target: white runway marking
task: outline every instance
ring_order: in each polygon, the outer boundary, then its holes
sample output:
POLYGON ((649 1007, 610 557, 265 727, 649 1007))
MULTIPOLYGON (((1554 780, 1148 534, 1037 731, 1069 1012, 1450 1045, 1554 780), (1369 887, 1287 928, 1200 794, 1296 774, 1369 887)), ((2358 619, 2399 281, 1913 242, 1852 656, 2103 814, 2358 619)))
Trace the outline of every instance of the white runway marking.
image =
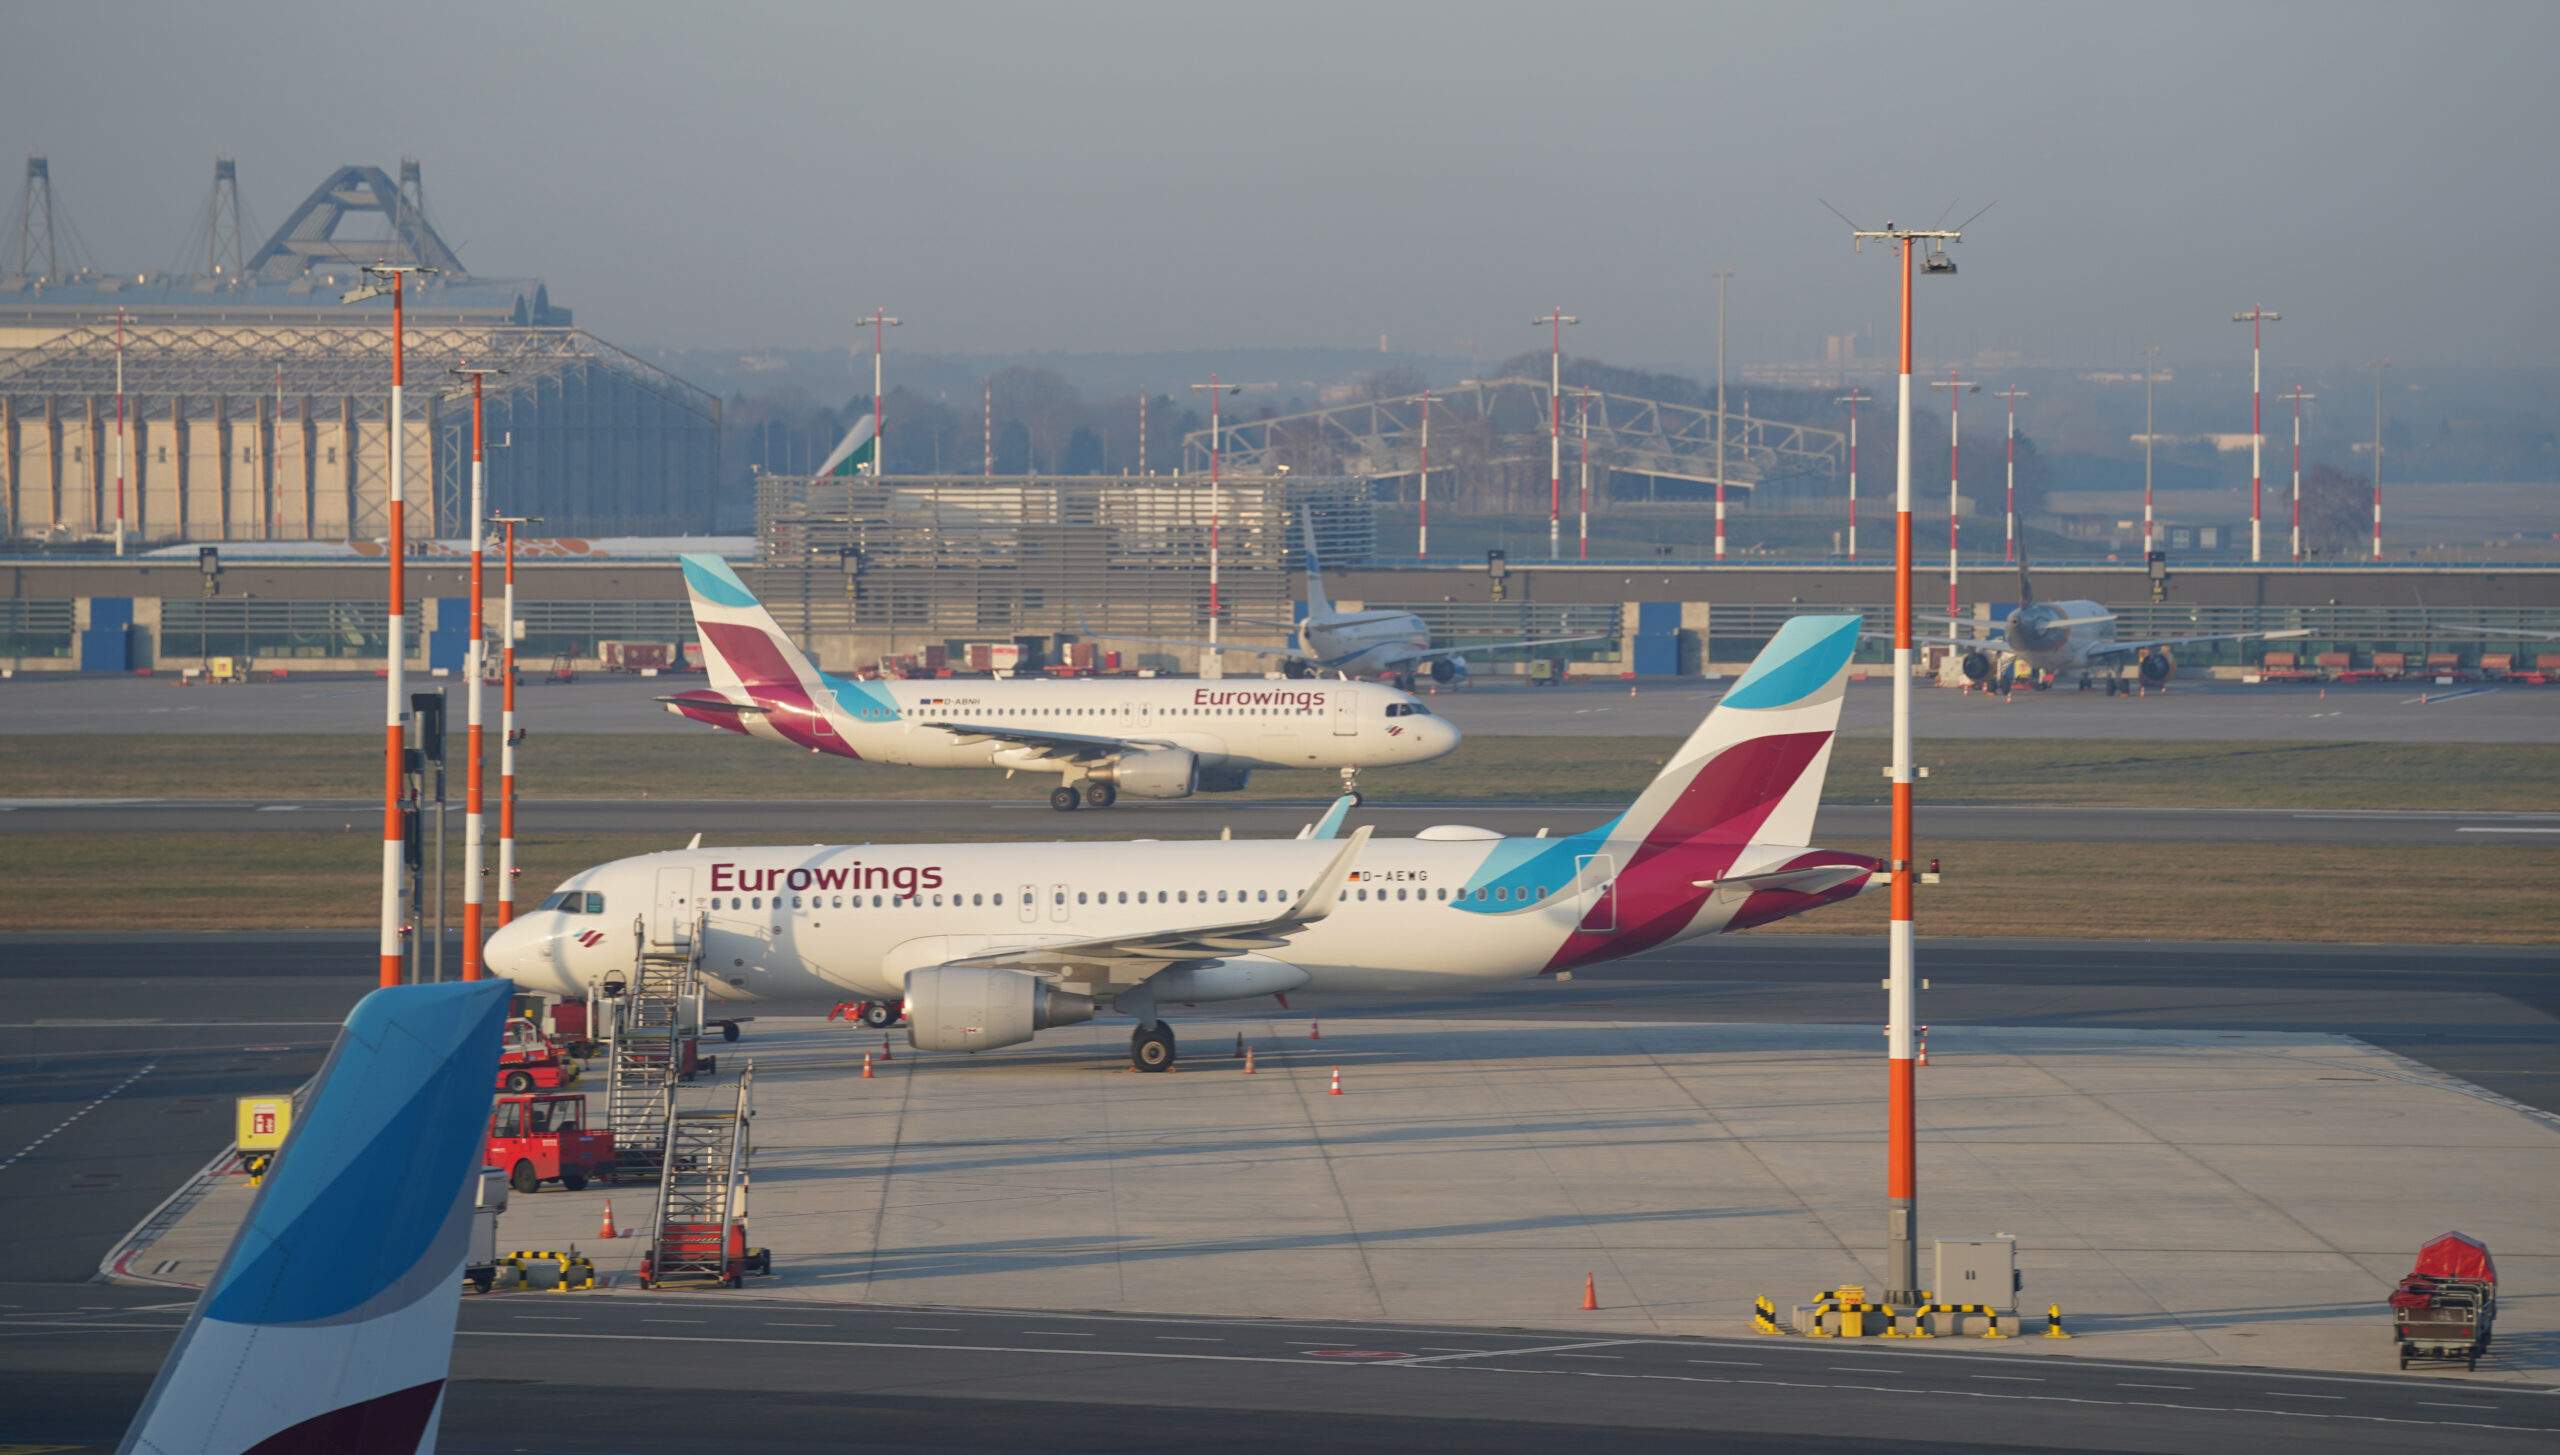
POLYGON ((157 1060, 148 1064, 102 1095, 73 1113, 48 1131, 0 1163, 0 1172, 5 1170, 93 1110, 108 1101, 156 1068, 157 1060))

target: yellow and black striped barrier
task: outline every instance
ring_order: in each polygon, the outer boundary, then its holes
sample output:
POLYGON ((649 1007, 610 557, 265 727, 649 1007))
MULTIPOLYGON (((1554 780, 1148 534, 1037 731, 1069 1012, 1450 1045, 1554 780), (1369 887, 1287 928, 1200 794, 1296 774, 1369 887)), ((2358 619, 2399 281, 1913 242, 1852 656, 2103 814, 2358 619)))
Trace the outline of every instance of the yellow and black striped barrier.
POLYGON ((554 1264, 558 1271, 557 1279, 546 1291, 577 1291, 595 1288, 597 1284, 592 1260, 578 1253, 543 1250, 518 1250, 498 1260, 498 1266, 517 1268, 521 1276, 532 1264, 546 1262, 554 1264))
POLYGON ((1765 1295, 1755 1300, 1751 1325, 1754 1332, 1763 1334, 1776 1335, 1784 1332, 1777 1322, 1775 1305, 1765 1295))
POLYGON ((2048 1310, 2048 1325, 2043 1337, 2050 1339, 2065 1339, 2074 1337, 2063 1330, 2062 1316, 2057 1304, 2051 1304, 2048 1310))
POLYGON ((1982 1304, 1941 1304, 1934 1303, 1925 1306, 1920 1312, 1922 1318, 1943 1314, 1955 1316, 1958 1321, 1956 1333, 1961 1334, 1961 1317, 1967 1314, 1980 1314, 1988 1321, 1987 1331, 1979 1337, 1990 1339, 1998 1339, 2012 1337, 2000 1329, 2000 1311, 1993 1306, 1982 1304))

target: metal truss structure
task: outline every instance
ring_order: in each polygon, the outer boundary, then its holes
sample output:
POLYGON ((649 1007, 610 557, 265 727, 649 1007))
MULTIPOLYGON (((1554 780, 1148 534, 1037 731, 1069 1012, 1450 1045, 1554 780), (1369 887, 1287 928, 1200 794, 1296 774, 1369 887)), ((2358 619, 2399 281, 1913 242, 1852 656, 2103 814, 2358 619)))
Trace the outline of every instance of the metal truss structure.
POLYGON ((404 159, 398 184, 379 167, 341 166, 304 199, 248 261, 247 274, 261 282, 280 283, 302 279, 316 264, 331 263, 351 268, 372 262, 396 262, 431 269, 446 283, 469 282, 469 274, 426 216, 418 163, 404 159), (375 213, 387 220, 390 241, 337 242, 335 232, 351 215, 375 213))
MULTIPOLYGON (((1517 377, 1465 383, 1453 389, 1356 403, 1225 426, 1221 446, 1227 467, 1248 473, 1312 473, 1378 479, 1417 474, 1420 468, 1423 413, 1427 399, 1440 469, 1536 463, 1543 481, 1552 392, 1547 380, 1517 377)), ((1593 390, 1588 415, 1593 462, 1613 471, 1716 484, 1717 410, 1593 390)), ((1840 473, 1845 456, 1845 435, 1837 431, 1730 413, 1725 420, 1725 484, 1745 487, 1792 475, 1840 473)), ((1185 434, 1184 468, 1206 472, 1211 455, 1208 430, 1185 434)), ((1575 434, 1583 393, 1568 385, 1561 400, 1568 435, 1575 434)))
MULTIPOLYGON (((1207 477, 975 476, 759 478, 760 594, 782 625, 800 639, 855 634, 904 640, 1008 640, 1019 635, 1115 630, 1193 637, 1206 628, 1213 497, 1207 477)), ((1291 617, 1291 575, 1303 563, 1299 520, 1311 520, 1326 558, 1354 559, 1374 554, 1374 514, 1365 481, 1229 475, 1217 493, 1221 616, 1230 637, 1278 639, 1291 617)))
MULTIPOLYGON (((161 324, 125 328, 123 359, 133 526, 146 539, 364 539, 386 527, 389 319, 368 313, 339 325, 161 324)), ((460 535, 467 510, 468 390, 448 372, 460 364, 503 369, 487 390, 493 488, 510 508, 542 516, 562 534, 657 534, 709 529, 717 478, 719 399, 577 329, 437 325, 413 320, 407 335, 413 381, 410 530, 460 535)), ((5 467, 4 534, 98 534, 113 527, 111 432, 116 407, 117 333, 111 324, 69 326, 43 345, 0 356, 0 467, 5 467)))

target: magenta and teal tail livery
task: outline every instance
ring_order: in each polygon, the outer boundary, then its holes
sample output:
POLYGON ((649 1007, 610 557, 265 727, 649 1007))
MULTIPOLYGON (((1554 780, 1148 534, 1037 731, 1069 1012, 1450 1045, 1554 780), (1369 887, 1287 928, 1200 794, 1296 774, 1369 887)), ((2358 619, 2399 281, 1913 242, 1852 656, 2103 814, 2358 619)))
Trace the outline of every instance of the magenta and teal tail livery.
POLYGON ((475 1185, 512 982, 494 981, 377 989, 351 1012, 304 1111, 216 1275, 203 1295, 120 1446, 120 1455, 418 1455, 433 1450, 448 1369, 475 1185))

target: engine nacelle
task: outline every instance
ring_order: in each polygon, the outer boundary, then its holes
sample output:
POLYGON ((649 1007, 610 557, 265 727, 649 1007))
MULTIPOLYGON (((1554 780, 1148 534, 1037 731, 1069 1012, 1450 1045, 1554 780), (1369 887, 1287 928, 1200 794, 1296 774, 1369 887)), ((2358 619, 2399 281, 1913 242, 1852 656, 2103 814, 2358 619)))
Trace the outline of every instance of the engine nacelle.
POLYGON ((1432 660, 1429 669, 1431 677, 1437 682, 1444 685, 1452 682, 1467 671, 1466 664, 1463 658, 1438 657, 1432 660))
POLYGON ((1141 798, 1174 799, 1192 795, 1200 773, 1195 752, 1174 747, 1124 752, 1116 763, 1091 775, 1114 784, 1119 791, 1141 798))
POLYGON ((2143 656, 2139 664, 2139 674, 2146 683, 2154 685, 2166 683, 2176 672, 2176 661, 2167 648, 2154 648, 2143 656))
POLYGON ((1970 651, 1962 658, 1961 667, 1966 679, 1977 684, 1987 683, 1993 678, 1996 668, 1995 662, 1989 654, 1979 651, 1970 651))
POLYGON ((905 1008, 910 1044, 922 1050, 977 1051, 1027 1042, 1040 1030, 1092 1020, 1096 1009, 1091 998, 1061 990, 1036 975, 1003 968, 945 965, 911 971, 906 978, 905 1008))

